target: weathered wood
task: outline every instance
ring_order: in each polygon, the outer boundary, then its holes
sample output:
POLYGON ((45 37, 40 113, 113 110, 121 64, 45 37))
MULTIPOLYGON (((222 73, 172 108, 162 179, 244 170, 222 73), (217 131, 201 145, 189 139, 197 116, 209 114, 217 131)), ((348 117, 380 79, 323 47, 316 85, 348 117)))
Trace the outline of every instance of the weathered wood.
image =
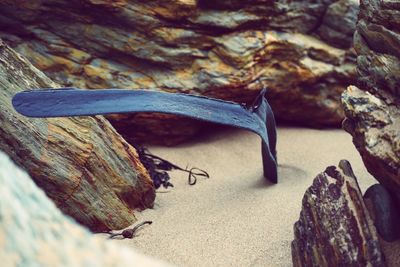
POLYGON ((106 120, 102 117, 91 117, 48 119, 31 119, 20 115, 12 108, 11 99, 15 93, 29 88, 48 87, 58 87, 54 83, 24 59, 0 41, 0 149, 4 150, 12 159, 29 172, 36 183, 40 186, 62 211, 93 230, 119 229, 127 226, 135 221, 132 209, 151 207, 155 197, 155 191, 147 172, 139 160, 135 149, 125 142, 106 120))
POLYGON ((292 256, 294 266, 385 266, 375 227, 366 208, 356 179, 350 165, 347 161, 342 160, 339 164, 339 168, 329 167, 315 178, 312 185, 306 192, 304 196, 299 220, 294 224, 294 240, 292 244, 292 256))
POLYGON ((264 177, 277 184, 276 141, 276 129, 274 115, 265 97, 266 89, 260 92, 252 106, 244 108, 241 104, 192 95, 160 92, 153 92, 146 90, 123 90, 119 89, 85 90, 73 88, 60 88, 58 89, 28 90, 15 95, 13 99, 13 106, 20 113, 30 117, 42 118, 47 117, 60 117, 90 115, 104 115, 112 113, 124 113, 157 112, 180 115, 196 119, 239 128, 251 131, 259 135, 262 140, 262 152, 264 177))
POLYGON ((114 242, 107 241, 97 237, 62 214, 40 189, 36 186, 25 172, 15 166, 4 153, 0 151, 0 254, 1 266, 13 267, 18 266, 41 266, 45 267, 56 266, 69 267, 86 266, 139 266, 160 267, 168 265, 139 254, 135 251, 119 245, 114 242))

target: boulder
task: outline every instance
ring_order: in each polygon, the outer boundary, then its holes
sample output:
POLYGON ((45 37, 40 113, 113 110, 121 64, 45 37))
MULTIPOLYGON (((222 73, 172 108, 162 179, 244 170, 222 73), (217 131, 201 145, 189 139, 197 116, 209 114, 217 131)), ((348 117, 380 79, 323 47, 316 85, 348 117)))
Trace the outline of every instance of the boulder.
POLYGON ((322 39, 329 43, 331 43, 338 47, 347 48, 353 43, 353 37, 355 26, 356 21, 359 9, 358 5, 358 1, 339 0, 331 4, 326 11, 323 17, 321 26, 319 27, 317 32, 322 39))
MULTIPOLYGON (((347 86, 353 82, 355 75, 355 60, 351 42, 358 10, 358 0, 346 0, 288 1, 284 0, 230 1, 179 0, 161 1, 100 1, 86 0, 82 1, 23 0, 19 1, 1 1, 0 36, 53 79, 63 85, 85 88, 156 88, 167 91, 197 94, 240 102, 248 102, 257 95, 262 86, 254 80, 261 78, 269 90, 268 96, 278 120, 292 122, 310 126, 339 126, 344 115, 340 103, 340 95, 347 86)), ((108 118, 127 139, 173 144, 198 132, 203 126, 197 122, 169 116, 140 115, 112 116, 108 118)))
POLYGON ((301 211, 299 220, 294 224, 294 240, 292 244, 292 257, 294 266, 386 266, 374 224, 363 201, 363 197, 349 162, 341 160, 338 168, 331 166, 314 179, 312 186, 308 188, 303 198, 301 211))
POLYGON ((61 210, 94 231, 124 228, 136 221, 133 211, 136 208, 144 208, 151 207, 155 198, 155 190, 147 171, 139 160, 136 150, 125 141, 113 128, 107 120, 102 117, 93 117, 38 119, 27 118, 17 113, 13 108, 11 101, 14 94, 25 89, 44 87, 59 87, 21 56, 0 41, 0 148, 29 173, 38 186, 42 188, 61 210))
POLYGON ((106 241, 100 237, 96 237, 86 229, 78 225, 70 218, 63 215, 41 189, 36 186, 26 172, 15 166, 4 153, 0 150, 0 239, 0 258, 3 266, 60 266, 64 267, 71 266, 128 266, 135 265, 140 266, 163 267, 168 265, 142 255, 133 250, 110 241, 106 241))
POLYGON ((358 79, 357 86, 351 86, 343 93, 342 100, 347 118, 344 123, 344 127, 353 137, 353 142, 360 153, 365 165, 370 173, 396 197, 400 204, 400 51, 400 5, 395 1, 362 0, 360 14, 355 35, 354 44, 357 54, 357 63, 358 79))
POLYGON ((400 230, 399 226, 400 218, 400 210, 397 206, 390 193, 385 187, 380 184, 375 184, 368 188, 364 195, 364 199, 368 209, 370 211, 373 220, 378 232, 379 236, 383 239, 388 242, 392 242, 400 238, 400 230))
MULTIPOLYGON (((391 233, 386 228, 385 232, 394 235, 388 239, 386 239, 391 241, 386 241, 384 235, 379 233, 379 228, 383 226, 391 228, 391 222, 390 218, 388 221, 388 215, 394 219, 392 215, 397 216, 400 212, 400 211, 393 209, 390 213, 382 212, 382 208, 386 209, 388 206, 392 206, 394 202, 387 203, 372 203, 383 196, 372 196, 372 198, 375 198, 375 201, 371 199, 371 196, 364 195, 364 201, 371 216, 374 221, 378 231, 378 238, 380 242, 383 254, 385 258, 386 263, 388 267, 395 267, 400 266, 400 253, 399 255, 400 247, 400 240, 393 241, 393 236, 399 233, 398 221, 394 221, 394 228, 390 229, 390 231, 393 230, 395 231, 391 233), (377 208, 377 204, 378 204, 378 210, 377 208)), ((376 190, 376 187, 382 188, 388 192, 382 185, 378 184, 370 187, 367 191, 376 190)))

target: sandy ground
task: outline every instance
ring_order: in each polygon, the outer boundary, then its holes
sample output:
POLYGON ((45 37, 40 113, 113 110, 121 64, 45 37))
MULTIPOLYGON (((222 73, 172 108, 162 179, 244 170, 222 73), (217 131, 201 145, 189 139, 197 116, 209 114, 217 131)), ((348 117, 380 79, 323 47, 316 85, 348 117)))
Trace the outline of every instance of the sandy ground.
POLYGON ((142 227, 136 238, 116 241, 135 248, 146 254, 180 266, 292 266, 290 244, 293 238, 293 225, 299 216, 303 194, 311 184, 314 177, 329 165, 337 165, 340 159, 350 160, 363 192, 376 181, 367 172, 358 153, 352 143, 350 135, 341 130, 316 130, 297 128, 278 128, 279 183, 275 185, 268 183, 262 176, 261 150, 260 139, 257 135, 245 131, 229 129, 220 130, 202 137, 191 143, 172 148, 160 147, 150 147, 152 152, 181 166, 195 166, 206 170, 211 174, 211 179, 199 179, 195 186, 187 185, 187 174, 179 172, 171 172, 172 182, 175 186, 166 193, 158 193, 154 209, 144 211, 138 214, 139 221, 152 220, 154 224, 142 227))

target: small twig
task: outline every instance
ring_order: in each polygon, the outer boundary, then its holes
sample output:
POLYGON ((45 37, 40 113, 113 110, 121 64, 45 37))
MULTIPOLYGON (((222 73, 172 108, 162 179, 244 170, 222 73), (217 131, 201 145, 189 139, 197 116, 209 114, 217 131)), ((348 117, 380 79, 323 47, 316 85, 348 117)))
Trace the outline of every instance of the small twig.
POLYGON ((156 191, 156 193, 169 193, 173 191, 170 190, 168 191, 156 191))
POLYGON ((120 233, 108 233, 110 234, 109 239, 113 239, 115 237, 120 235, 124 238, 130 238, 130 239, 134 237, 137 230, 142 226, 146 224, 152 224, 152 221, 145 221, 141 223, 140 223, 132 228, 130 229, 126 229, 124 230, 120 233))

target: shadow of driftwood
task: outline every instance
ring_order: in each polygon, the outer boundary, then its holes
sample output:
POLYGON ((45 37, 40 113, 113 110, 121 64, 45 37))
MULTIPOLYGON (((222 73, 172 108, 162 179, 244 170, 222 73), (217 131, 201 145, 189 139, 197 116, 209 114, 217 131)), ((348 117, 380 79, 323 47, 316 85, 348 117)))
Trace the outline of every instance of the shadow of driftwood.
POLYGON ((293 165, 285 164, 278 164, 278 184, 274 184, 269 181, 263 177, 261 174, 259 177, 252 186, 253 188, 266 189, 272 186, 278 186, 281 184, 294 183, 307 178, 307 172, 301 168, 293 165))

